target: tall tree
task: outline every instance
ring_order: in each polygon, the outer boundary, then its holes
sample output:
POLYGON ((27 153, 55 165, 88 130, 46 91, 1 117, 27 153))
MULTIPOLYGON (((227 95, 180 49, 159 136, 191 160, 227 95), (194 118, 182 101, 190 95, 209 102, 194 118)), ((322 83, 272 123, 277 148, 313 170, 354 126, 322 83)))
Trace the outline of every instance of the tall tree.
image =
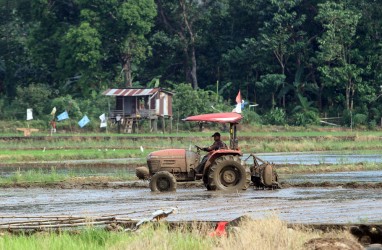
POLYGON ((180 47, 183 52, 183 64, 186 82, 191 82, 194 89, 200 88, 199 87, 197 72, 197 55, 196 48, 199 37, 197 36, 201 31, 203 25, 199 23, 207 16, 209 12, 214 6, 215 2, 210 0, 203 1, 191 0, 175 0, 167 1, 157 0, 158 8, 158 14, 160 22, 168 36, 175 36, 177 41, 173 41, 180 47))
POLYGON ((13 1, 7 0, 1 0, 0 3, 0 79, 0 94, 4 93, 9 97, 14 97, 16 91, 16 87, 21 84, 26 84, 33 74, 31 68, 32 64, 28 58, 26 44, 27 46, 27 37, 31 24, 28 22, 24 22, 20 17, 19 6, 26 1, 20 0, 13 1))
POLYGON ((318 58, 322 64, 319 68, 323 81, 336 87, 345 89, 345 106, 347 110, 353 110, 353 99, 357 86, 361 81, 361 77, 362 69, 355 63, 359 58, 359 52, 355 47, 357 26, 361 17, 361 13, 355 9, 351 9, 342 3, 328 2, 319 5, 319 12, 316 18, 322 24, 324 31, 322 35, 318 40, 319 46, 318 58))
MULTIPOLYGON (((306 16, 297 13, 296 9, 301 0, 272 0, 270 8, 272 10, 270 18, 264 23, 264 26, 261 30, 261 35, 259 41, 260 45, 263 50, 271 52, 271 53, 279 65, 280 69, 279 73, 282 75, 286 75, 287 65, 291 56, 295 55, 297 58, 297 63, 301 65, 301 60, 302 52, 307 43, 306 43, 305 39, 306 32, 301 29, 306 16)), ((282 104, 285 109, 286 103, 285 92, 282 95, 282 104)), ((285 87, 285 83, 283 81, 283 88, 285 87)))
MULTIPOLYGON (((90 29, 94 29, 94 32, 101 42, 102 46, 99 47, 103 50, 98 53, 104 56, 103 64, 109 64, 113 65, 116 61, 120 62, 122 75, 126 86, 132 86, 134 68, 151 53, 146 36, 150 31, 154 23, 154 19, 156 15, 156 6, 153 0, 131 0, 127 1, 119 0, 76 0, 81 10, 81 23, 79 29, 84 25, 90 29)), ((89 34, 85 32, 79 32, 78 35, 84 35, 84 41, 89 34)), ((80 44, 83 39, 79 39, 80 44)))

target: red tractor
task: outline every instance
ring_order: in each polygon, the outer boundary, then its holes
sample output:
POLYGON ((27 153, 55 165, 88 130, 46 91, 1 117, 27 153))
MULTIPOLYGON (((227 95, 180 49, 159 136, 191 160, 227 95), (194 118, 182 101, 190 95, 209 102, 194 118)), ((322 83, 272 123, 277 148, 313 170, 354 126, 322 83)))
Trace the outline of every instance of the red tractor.
MULTIPOLYGON (((202 171, 197 172, 196 169, 200 162, 200 154, 201 148, 197 146, 196 152, 183 149, 168 149, 156 151, 149 154, 147 158, 148 172, 148 177, 150 180, 150 187, 152 191, 157 192, 176 191, 177 182, 202 180, 207 190, 246 190, 252 181, 256 187, 269 188, 279 187, 277 177, 272 165, 267 162, 262 161, 252 154, 254 162, 253 166, 249 167, 240 161, 243 155, 238 146, 237 133, 236 126, 242 118, 241 114, 233 113, 213 113, 188 117, 183 121, 226 123, 230 124, 230 133, 229 148, 212 151, 208 153, 208 159, 202 167, 202 171), (263 164, 259 164, 259 159, 263 164)), ((145 175, 137 171, 137 176, 141 177, 145 175)))

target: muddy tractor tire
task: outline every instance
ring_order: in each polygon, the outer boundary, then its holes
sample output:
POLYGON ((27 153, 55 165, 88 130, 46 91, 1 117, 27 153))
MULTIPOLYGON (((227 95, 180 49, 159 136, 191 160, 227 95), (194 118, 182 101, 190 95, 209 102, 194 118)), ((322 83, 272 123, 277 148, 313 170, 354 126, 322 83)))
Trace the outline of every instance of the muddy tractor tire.
POLYGON ((158 172, 151 178, 150 183, 150 188, 152 192, 169 192, 176 191, 176 187, 177 185, 175 176, 170 173, 171 172, 165 171, 162 171, 158 172))
POLYGON ((146 167, 137 167, 136 170, 136 177, 137 175, 138 179, 143 180, 148 180, 150 177, 149 169, 146 167))
POLYGON ((204 175, 202 180, 203 180, 204 185, 207 189, 209 192, 211 189, 209 182, 209 171, 207 171, 204 175))
POLYGON ((243 189, 244 190, 246 190, 250 187, 251 183, 251 173, 249 169, 247 167, 246 170, 246 180, 245 185, 243 189))
POLYGON ((214 163, 210 166, 208 176, 208 184, 211 190, 223 190, 228 191, 241 190, 245 190, 247 187, 247 173, 246 168, 242 165, 238 156, 226 155, 227 156, 222 156, 216 159, 214 163))

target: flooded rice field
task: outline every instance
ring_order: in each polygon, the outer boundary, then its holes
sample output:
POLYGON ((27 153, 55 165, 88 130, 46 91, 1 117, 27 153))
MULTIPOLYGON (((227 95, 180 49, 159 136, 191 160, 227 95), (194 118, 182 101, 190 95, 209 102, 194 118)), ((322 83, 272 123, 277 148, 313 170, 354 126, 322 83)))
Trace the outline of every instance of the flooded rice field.
POLYGON ((96 215, 130 213, 130 218, 137 219, 147 216, 152 212, 161 208, 178 207, 178 212, 168 218, 173 221, 184 220, 207 220, 212 221, 233 219, 244 214, 257 218, 276 213, 282 219, 289 222, 306 223, 353 223, 366 222, 370 223, 382 221, 382 190, 330 188, 292 188, 269 191, 263 190, 254 190, 250 189, 244 192, 233 193, 210 192, 198 188, 180 189, 175 193, 165 193, 159 194, 153 193, 148 189, 110 189, 94 190, 66 189, 62 190, 58 189, 28 188, 30 189, 11 188, 0 190, 0 215, 11 215, 19 216, 24 215, 96 215))
MULTIPOLYGON (((122 158, 118 159, 71 160, 59 161, 32 162, 17 164, 2 165, 0 169, 0 176, 7 176, 17 171, 26 171, 32 169, 40 169, 44 172, 49 172, 53 166, 58 173, 72 173, 80 176, 99 175, 108 175, 121 172, 122 171, 134 173, 134 168, 139 164, 145 164, 145 158, 122 158)), ((266 161, 282 165, 317 165, 324 164, 328 165, 337 164, 352 164, 363 163, 361 164, 373 163, 377 164, 382 163, 382 155, 375 153, 366 153, 350 154, 327 152, 310 153, 302 152, 298 153, 272 153, 256 154, 257 156, 266 161)), ((249 158, 247 162, 248 164, 252 164, 252 158, 249 158)), ((247 159, 249 154, 244 154, 243 159, 247 159)))
POLYGON ((342 152, 325 152, 311 153, 299 152, 297 153, 279 153, 261 154, 257 154, 261 159, 278 164, 295 164, 306 165, 329 164, 343 164, 366 163, 382 163, 382 155, 377 153, 373 153, 359 154, 360 153, 345 154, 342 152))
MULTIPOLYGON (((128 213, 132 219, 139 219, 149 215, 154 211, 161 208, 178 207, 178 212, 168 218, 173 221, 186 220, 207 220, 211 221, 230 220, 242 215, 247 214, 257 218, 276 213, 281 219, 293 223, 367 223, 382 222, 382 189, 352 189, 336 187, 336 183, 346 183, 350 182, 365 183, 380 183, 382 179, 382 171, 357 171, 355 172, 341 172, 306 174, 286 174, 280 175, 281 181, 289 183, 301 183, 305 182, 318 183, 326 182, 335 183, 331 187, 321 188, 313 187, 307 188, 294 187, 277 190, 255 190, 251 188, 245 192, 235 193, 209 192, 201 188, 179 188, 176 193, 167 193, 159 194, 153 193, 147 188, 96 188, 84 189, 70 188, 66 189, 52 188, 2 188, 0 192, 0 216, 12 215, 16 216, 35 215, 99 215, 128 213)), ((278 164, 301 164, 306 165, 327 164, 382 163, 382 157, 378 154, 347 154, 325 153, 279 153, 275 154, 257 154, 260 158, 278 164)), ((141 161, 145 159, 112 159, 108 160, 94 160, 59 162, 65 164, 54 169, 58 173, 69 173, 75 176, 105 176, 121 172, 134 174, 134 162, 141 161), (99 167, 92 167, 92 162, 96 165, 100 163, 99 167), (91 164, 87 167, 80 166, 81 164, 91 164)), ((0 168, 0 176, 8 176, 18 171, 25 171, 36 168, 45 172, 53 171, 46 161, 41 169, 38 164, 19 166, 4 166, 0 168)), ((51 162, 54 167, 58 162, 51 162)))
POLYGON ((362 171, 340 172, 319 173, 309 174, 280 174, 280 179, 284 182, 291 183, 291 184, 307 182, 316 183, 328 182, 331 183, 348 183, 352 182, 363 183, 377 183, 382 182, 382 171, 362 171))

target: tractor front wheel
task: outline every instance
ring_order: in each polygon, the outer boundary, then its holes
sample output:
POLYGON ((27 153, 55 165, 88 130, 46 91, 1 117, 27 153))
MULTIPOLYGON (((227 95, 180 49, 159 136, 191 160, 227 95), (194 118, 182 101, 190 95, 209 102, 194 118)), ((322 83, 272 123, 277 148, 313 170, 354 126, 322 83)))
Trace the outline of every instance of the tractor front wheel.
POLYGON ((150 175, 148 167, 137 167, 136 170, 136 177, 137 175, 138 179, 143 180, 148 180, 150 176, 150 175))
POLYGON ((208 179, 208 183, 211 190, 224 190, 228 191, 239 190, 245 190, 247 182, 247 175, 245 167, 241 165, 239 158, 231 155, 227 155, 229 156, 224 156, 217 158, 211 166, 209 170, 208 179))
POLYGON ((167 192, 176 191, 176 187, 177 185, 175 177, 170 172, 166 171, 161 171, 154 174, 150 181, 150 187, 151 191, 156 192, 167 192))

